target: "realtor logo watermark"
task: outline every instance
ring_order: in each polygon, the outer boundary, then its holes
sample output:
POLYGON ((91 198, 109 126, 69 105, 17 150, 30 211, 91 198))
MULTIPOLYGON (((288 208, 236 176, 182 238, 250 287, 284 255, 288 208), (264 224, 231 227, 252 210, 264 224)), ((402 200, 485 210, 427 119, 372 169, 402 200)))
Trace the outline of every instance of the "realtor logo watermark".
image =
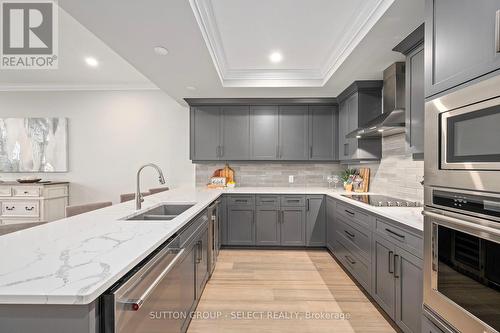
POLYGON ((27 1, 13 0, 0 0, 0 18, 1 22, 0 27, 0 69, 57 69, 58 65, 58 18, 57 5, 54 1, 46 0, 31 0, 27 1))

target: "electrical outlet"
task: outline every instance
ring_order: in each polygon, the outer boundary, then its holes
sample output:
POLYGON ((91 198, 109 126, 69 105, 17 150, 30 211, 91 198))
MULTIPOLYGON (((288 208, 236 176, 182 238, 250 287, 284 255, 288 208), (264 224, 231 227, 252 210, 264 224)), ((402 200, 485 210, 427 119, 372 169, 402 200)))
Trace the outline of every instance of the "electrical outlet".
POLYGON ((289 183, 294 183, 294 175, 289 175, 289 180, 288 178, 289 183))

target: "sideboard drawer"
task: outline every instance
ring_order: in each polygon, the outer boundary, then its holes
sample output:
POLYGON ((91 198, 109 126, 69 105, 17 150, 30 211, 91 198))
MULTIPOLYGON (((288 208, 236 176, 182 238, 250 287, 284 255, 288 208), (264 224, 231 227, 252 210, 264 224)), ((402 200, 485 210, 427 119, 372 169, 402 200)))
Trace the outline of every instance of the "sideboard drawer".
POLYGON ((12 190, 12 195, 18 197, 39 197, 41 193, 40 187, 39 187, 17 186, 19 187, 13 187, 12 190))
POLYGON ((39 206, 39 201, 3 201, 2 204, 2 217, 38 217, 40 213, 39 206))
POLYGON ((0 188, 0 197, 8 197, 12 196, 12 190, 10 186, 3 186, 1 187, 0 188))

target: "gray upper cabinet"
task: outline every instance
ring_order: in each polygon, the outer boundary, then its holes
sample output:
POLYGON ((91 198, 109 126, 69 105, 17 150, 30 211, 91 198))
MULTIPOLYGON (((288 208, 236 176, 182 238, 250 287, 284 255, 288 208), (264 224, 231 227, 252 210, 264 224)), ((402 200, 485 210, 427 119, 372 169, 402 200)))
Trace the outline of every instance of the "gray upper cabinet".
POLYGON ((326 203, 323 196, 306 196, 306 242, 307 246, 311 246, 324 247, 326 243, 326 203))
POLYGON ((308 134, 308 106, 279 106, 279 160, 308 160, 309 155, 308 134))
POLYGON ((221 108, 221 124, 222 129, 221 134, 220 158, 224 160, 248 160, 250 157, 250 112, 248 106, 225 106, 221 108))
POLYGON ((497 39, 499 28, 496 23, 497 12, 500 8, 500 0, 484 0, 480 2, 467 0, 426 0, 425 41, 425 96, 429 97, 484 75, 500 68, 500 60, 499 47, 497 39))
POLYGON ((333 106, 309 106, 309 160, 325 160, 329 161, 337 159, 337 135, 338 131, 337 108, 333 106))
POLYGON ((250 111, 251 115, 250 120, 250 160, 276 160, 278 157, 278 143, 279 137, 278 106, 251 106, 250 111))
POLYGON ((424 51, 424 35, 425 25, 422 24, 397 45, 392 50, 402 53, 406 56, 405 69, 405 119, 406 140, 409 148, 409 152, 413 154, 414 159, 423 159, 424 147, 424 126, 425 104, 424 71, 424 60, 425 56, 424 51))
POLYGON ((190 154, 192 160, 218 160, 220 155, 220 136, 221 130, 220 111, 220 107, 214 106, 202 106, 191 109, 190 119, 191 141, 190 154))
POLYGON ((281 219, 281 245, 288 246, 306 246, 305 235, 305 222, 306 218, 305 213, 305 207, 283 207, 281 211, 282 216, 281 219))
POLYGON ((382 113, 382 81, 355 81, 339 95, 339 142, 338 146, 339 152, 339 160, 343 162, 354 161, 379 160, 381 157, 381 138, 358 138, 350 136, 346 138, 346 136, 382 113))

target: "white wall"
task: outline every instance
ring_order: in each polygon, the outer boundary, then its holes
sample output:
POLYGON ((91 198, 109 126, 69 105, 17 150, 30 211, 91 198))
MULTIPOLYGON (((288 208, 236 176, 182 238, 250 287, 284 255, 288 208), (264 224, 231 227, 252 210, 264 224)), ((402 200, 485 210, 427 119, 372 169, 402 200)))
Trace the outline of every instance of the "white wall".
MULTIPOLYGON (((166 94, 158 90, 149 91, 72 91, 50 92, 0 92, 0 117, 68 117, 69 173, 44 174, 40 176, 47 180, 66 180, 71 182, 71 204, 75 204, 105 200, 118 202, 120 193, 134 192, 135 187, 135 175, 139 166, 147 162, 157 163, 163 170, 169 187, 175 187, 194 184, 194 167, 189 160, 189 113, 187 108, 181 106, 166 94)), ((155 172, 151 170, 144 170, 142 179, 143 189, 159 186, 155 172)), ((17 179, 22 174, 0 173, 1 180, 17 179)))

